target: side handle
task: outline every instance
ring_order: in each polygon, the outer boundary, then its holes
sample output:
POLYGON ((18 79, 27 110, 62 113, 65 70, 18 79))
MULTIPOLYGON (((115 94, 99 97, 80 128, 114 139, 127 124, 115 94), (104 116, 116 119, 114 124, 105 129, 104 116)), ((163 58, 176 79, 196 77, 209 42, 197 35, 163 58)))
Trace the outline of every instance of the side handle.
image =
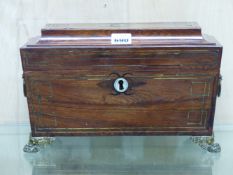
POLYGON ((23 78, 23 88, 24 96, 27 97, 27 92, 26 85, 24 77, 23 78))
POLYGON ((217 96, 220 97, 221 95, 221 90, 222 86, 221 88, 222 84, 221 86, 222 79, 222 75, 220 73, 218 84, 217 96))

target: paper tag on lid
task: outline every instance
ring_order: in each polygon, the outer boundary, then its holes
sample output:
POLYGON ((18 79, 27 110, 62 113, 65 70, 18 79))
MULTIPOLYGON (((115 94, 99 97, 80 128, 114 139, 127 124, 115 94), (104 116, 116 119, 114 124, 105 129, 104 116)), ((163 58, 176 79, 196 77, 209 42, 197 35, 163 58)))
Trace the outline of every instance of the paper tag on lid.
POLYGON ((132 37, 131 33, 114 33, 112 34, 111 35, 111 44, 115 44, 119 45, 130 44, 132 43, 132 37))

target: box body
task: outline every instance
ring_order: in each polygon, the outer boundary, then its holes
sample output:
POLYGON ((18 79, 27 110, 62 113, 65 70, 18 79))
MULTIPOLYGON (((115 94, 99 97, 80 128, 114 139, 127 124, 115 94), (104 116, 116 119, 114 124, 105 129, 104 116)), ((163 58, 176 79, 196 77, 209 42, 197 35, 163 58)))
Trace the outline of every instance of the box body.
POLYGON ((32 133, 33 136, 110 135, 212 135, 216 99, 218 88, 222 48, 213 37, 202 35, 200 27, 195 23, 153 23, 151 24, 60 24, 47 25, 42 31, 42 36, 32 39, 20 49, 23 68, 23 76, 25 84, 25 93, 28 103, 32 133), (111 44, 111 34, 131 34, 132 44, 111 44), (114 82, 121 89, 127 88, 124 92, 117 91, 114 82), (119 78, 124 78, 123 82, 115 82, 119 78))

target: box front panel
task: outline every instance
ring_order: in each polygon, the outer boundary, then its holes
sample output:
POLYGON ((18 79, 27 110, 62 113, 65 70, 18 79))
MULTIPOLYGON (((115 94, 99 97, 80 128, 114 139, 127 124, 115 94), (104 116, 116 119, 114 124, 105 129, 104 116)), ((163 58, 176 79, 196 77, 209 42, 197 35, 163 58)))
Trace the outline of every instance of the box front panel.
POLYGON ((85 74, 81 71, 65 71, 59 73, 49 72, 29 72, 24 75, 28 92, 27 94, 28 98, 33 134, 38 135, 94 135, 149 134, 208 134, 210 127, 210 120, 212 116, 213 96, 215 92, 216 77, 214 76, 200 74, 160 74, 156 72, 145 73, 141 72, 117 72, 109 70, 87 74, 85 74), (126 92, 119 92, 114 88, 115 79, 122 77, 127 81, 128 85, 126 92))

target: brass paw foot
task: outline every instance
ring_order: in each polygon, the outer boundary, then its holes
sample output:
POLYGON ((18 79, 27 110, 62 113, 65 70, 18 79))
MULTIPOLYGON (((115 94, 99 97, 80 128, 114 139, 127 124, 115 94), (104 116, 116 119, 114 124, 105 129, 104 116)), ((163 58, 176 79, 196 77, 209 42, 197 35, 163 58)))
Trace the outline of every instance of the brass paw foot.
POLYGON ((30 135, 28 144, 25 145, 23 149, 24 152, 29 153, 34 153, 39 152, 41 148, 45 146, 53 143, 55 139, 56 138, 50 137, 33 137, 30 135))
POLYGON ((197 144, 203 149, 208 151, 209 152, 213 153, 217 153, 221 152, 221 147, 218 143, 214 143, 214 136, 193 136, 190 138, 192 141, 192 142, 197 144))

